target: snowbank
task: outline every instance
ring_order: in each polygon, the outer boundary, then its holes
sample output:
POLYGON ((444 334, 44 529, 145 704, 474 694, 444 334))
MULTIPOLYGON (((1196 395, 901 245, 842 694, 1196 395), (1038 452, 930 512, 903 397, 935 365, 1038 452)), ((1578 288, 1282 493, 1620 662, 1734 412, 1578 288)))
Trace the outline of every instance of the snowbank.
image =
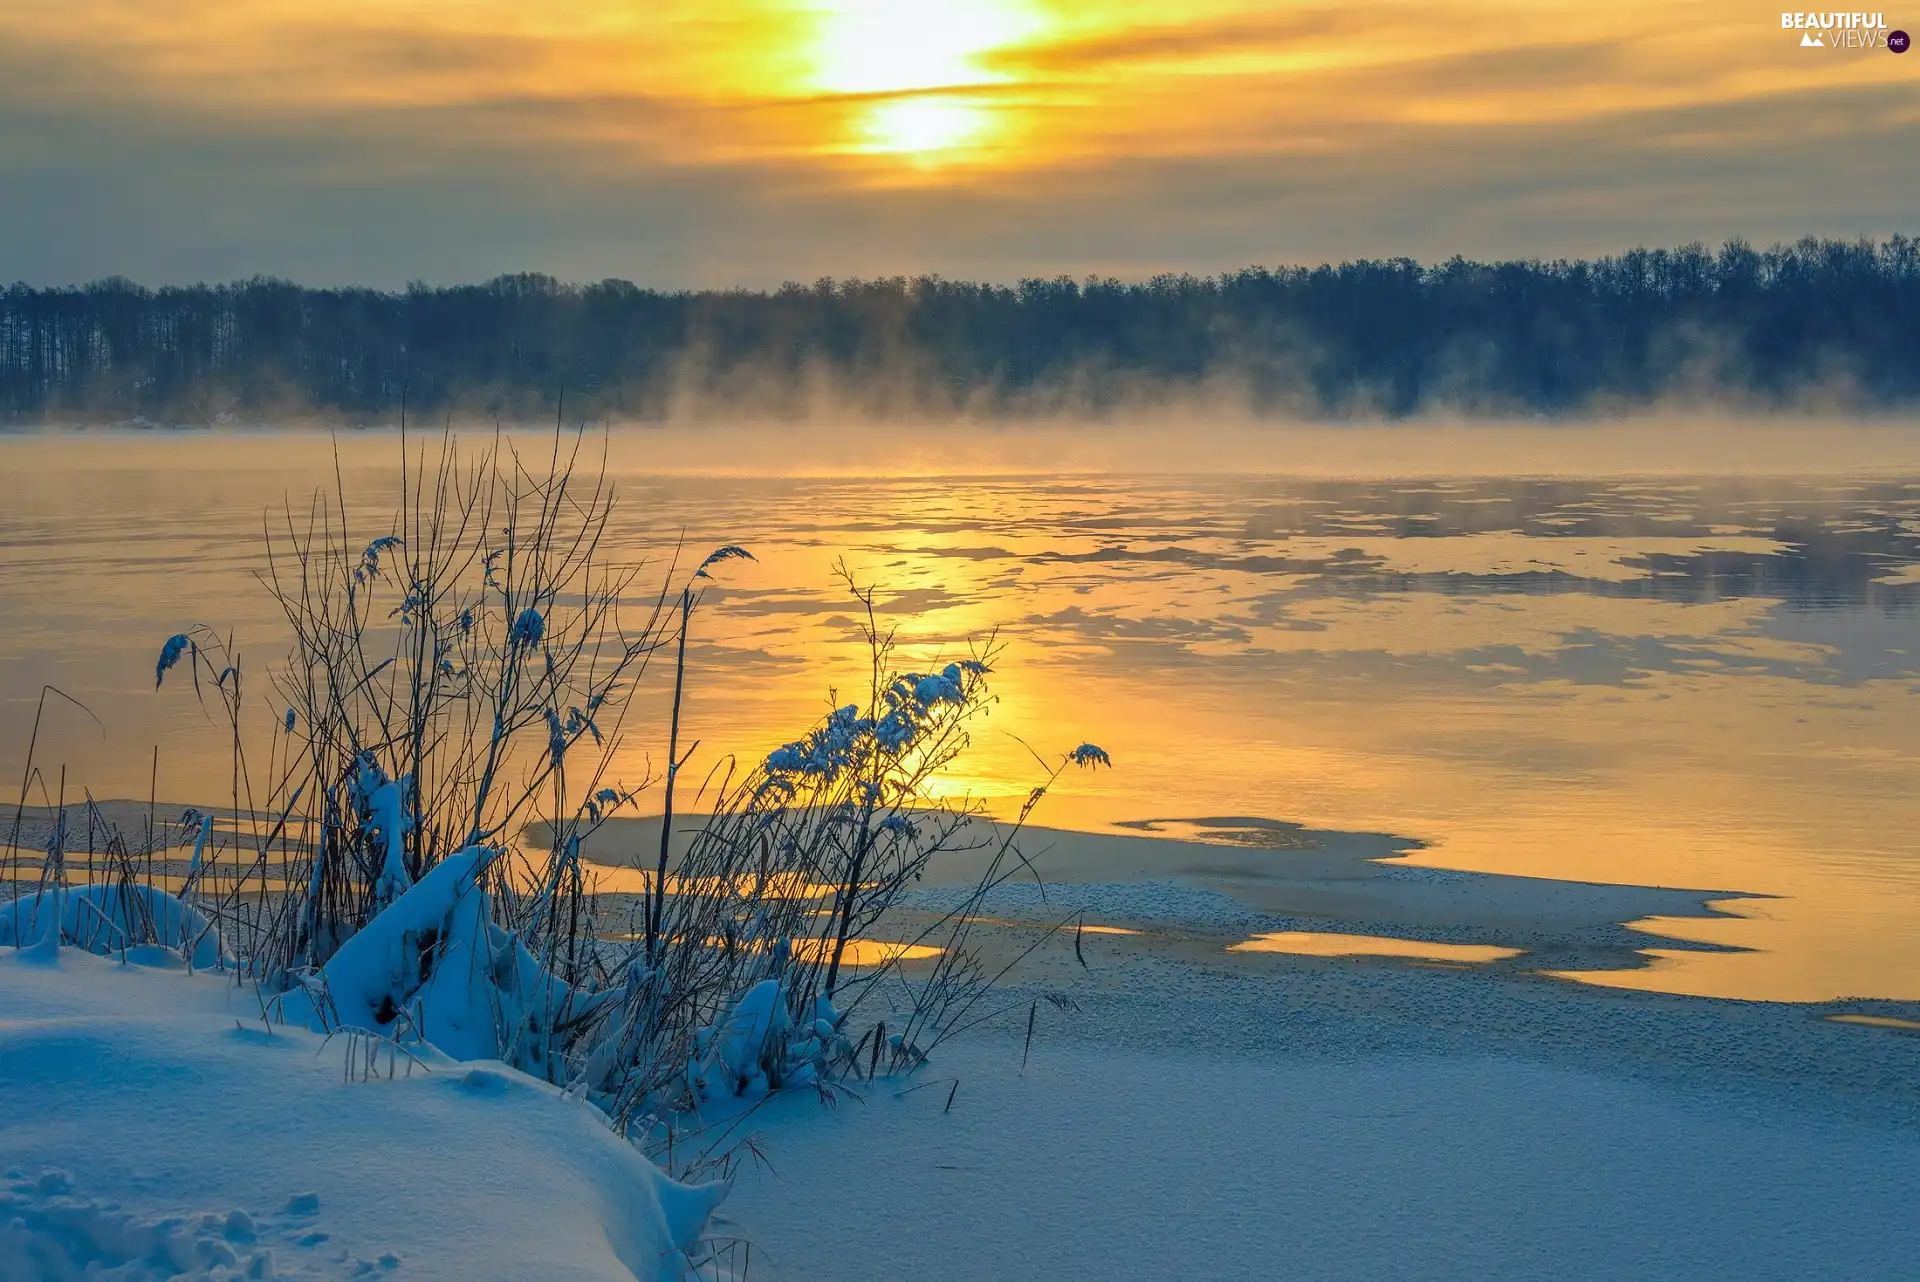
POLYGON ((587 1105, 501 1063, 458 1064, 432 1052, 368 1054, 370 1038, 265 1025, 257 996, 219 978, 119 963, 68 948, 54 956, 8 949, 0 958, 0 1282, 58 1282, 64 1278, 272 1277, 331 1278, 367 1275, 459 1279, 662 1279, 680 1277, 721 1191, 673 1184, 587 1105))
POLYGON ((190 955, 196 968, 211 968, 220 962, 219 941, 202 912, 171 894, 146 885, 134 885, 125 892, 118 884, 103 883, 80 886, 60 886, 34 891, 0 905, 0 946, 25 945, 46 939, 46 926, 57 916, 60 922, 60 943, 103 956, 156 944, 190 955))

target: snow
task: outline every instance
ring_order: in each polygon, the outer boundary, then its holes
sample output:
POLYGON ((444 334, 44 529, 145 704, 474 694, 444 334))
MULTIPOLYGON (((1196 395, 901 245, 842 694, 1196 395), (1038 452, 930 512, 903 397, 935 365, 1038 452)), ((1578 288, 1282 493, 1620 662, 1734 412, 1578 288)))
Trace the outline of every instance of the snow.
MULTIPOLYGON (((781 978, 771 977, 754 983, 699 1035, 696 1058, 688 1065, 688 1082, 707 1125, 725 1124, 783 1089, 802 1089, 833 1077, 833 1066, 851 1060, 855 1048, 844 1032, 845 1018, 826 994, 815 994, 805 1025, 797 1030, 789 1013, 791 998, 781 978)), ((783 974, 789 951, 777 945, 770 969, 783 974)))
POLYGON ((1028 989, 1000 1030, 945 1044, 915 1078, 860 1087, 863 1104, 782 1097, 761 1107, 753 1128, 768 1165, 744 1170, 722 1212, 726 1229, 753 1239, 755 1282, 838 1276, 849 1259, 871 1277, 1445 1278, 1910 1276, 1920 1248, 1910 1173, 1920 1167, 1920 1039, 1892 1029, 1839 1028, 1795 1007, 1595 992, 1534 980, 1419 970, 1392 963, 1273 957, 1198 965, 1140 961, 1125 938, 1088 943, 1094 970, 1071 989, 1078 1014, 1038 1004, 1040 1029, 1022 1070, 1028 989))
MULTIPOLYGON (((988 892, 983 911, 1057 921, 1079 912, 1088 920, 1147 924, 1174 922, 1186 927, 1251 932, 1270 918, 1228 893, 1171 879, 1124 882, 1048 883, 1044 888, 1025 881, 1008 881, 988 892)), ((903 904, 941 913, 954 911, 974 893, 971 886, 932 886, 908 891, 903 897, 903 904)))
POLYGON ((200 814, 196 832, 195 843, 187 874, 189 881, 197 877, 202 868, 204 852, 213 839, 214 821, 212 814, 200 814))
POLYGON ((1756 1120, 1699 1092, 1674 1092, 1517 1060, 1385 1056, 1356 1063, 1272 1061, 1162 1049, 1151 1052, 1039 1046, 1022 1077, 1015 1044, 996 1055, 977 1046, 949 1056, 941 1071, 961 1074, 949 1113, 945 1081, 903 1097, 883 1090, 832 1115, 790 1099, 761 1127, 773 1170, 804 1172, 805 1187, 762 1171, 746 1176, 728 1208, 760 1243, 754 1266, 770 1281, 836 1276, 836 1261, 860 1260, 864 1277, 1449 1278, 1910 1276, 1920 1236, 1911 1213, 1911 1177, 1920 1148, 1914 1137, 1818 1116, 1756 1120))
POLYGON ((55 886, 31 892, 0 905, 0 948, 47 941, 51 922, 60 921, 59 943, 102 955, 115 955, 158 943, 191 956, 194 966, 207 969, 219 964, 219 942, 202 912, 172 895, 147 885, 135 885, 124 889, 113 882, 77 886, 55 886))
POLYGON ((597 1110, 499 1062, 457 1063, 431 1049, 367 1056, 367 1038, 265 1025, 257 997, 222 975, 119 963, 68 947, 49 959, 27 950, 0 953, 0 1281, 53 1282, 67 1278, 340 1278, 661 1279, 679 1276, 721 1190, 678 1186, 609 1128, 597 1110))
POLYGON ((355 800, 383 843, 382 870, 375 887, 376 899, 383 904, 391 902, 413 884, 405 860, 405 839, 412 826, 411 816, 406 812, 406 796, 413 783, 409 775, 390 781, 369 753, 362 756, 354 783, 355 800))
MULTIPOLYGON (((109 948, 86 923, 124 913, 109 887, 63 888, 1 912, 0 1004, 0 1282, 78 1278, 674 1278, 712 1242, 748 1241, 752 1282, 832 1277, 1431 1278, 1895 1276, 1920 1255, 1909 1173, 1920 1168, 1920 1040, 1900 1003, 1837 1024, 1835 1009, 1592 990, 1501 970, 1431 971, 1394 962, 1228 951, 1250 928, 1289 920, 1213 888, 1172 880, 1002 887, 974 941, 985 960, 1021 952, 1041 922, 1075 911, 1144 928, 1041 949, 1021 965, 1000 1020, 935 1048, 918 1073, 821 1093, 801 1088, 848 1048, 845 1020, 826 998, 790 1024, 782 950, 704 1033, 687 1084, 754 1153, 729 1192, 673 1184, 589 1104, 550 1085, 542 1030, 601 995, 571 996, 489 914, 484 849, 443 859, 346 943, 301 990, 264 1000, 208 959, 196 974, 158 947, 109 948)), ((1634 888, 1564 887, 1394 875, 1347 899, 1371 914, 1407 898, 1403 924, 1436 933, 1522 921, 1545 942, 1619 930, 1607 917, 1642 905, 1634 888)), ((193 933, 192 909, 156 892, 142 903, 167 932, 193 933)), ((914 893, 919 911, 944 905, 954 892, 936 885, 914 893)))
POLYGON ((783 1048, 791 1027, 786 994, 778 978, 760 980, 739 996, 725 1015, 701 1033, 701 1058, 690 1067, 690 1085, 702 1100, 734 1098, 755 1099, 764 1096, 772 1086, 767 1072, 769 1056, 783 1048))
POLYGON ((492 853, 476 846, 446 857, 342 945, 316 976, 276 1001, 276 1016, 319 1032, 351 1028, 416 1044, 424 1042, 456 1060, 506 1059, 517 1067, 545 1078, 550 1065, 548 1040, 557 1020, 581 1011, 564 984, 546 974, 520 941, 491 922, 488 897, 478 884, 492 853))

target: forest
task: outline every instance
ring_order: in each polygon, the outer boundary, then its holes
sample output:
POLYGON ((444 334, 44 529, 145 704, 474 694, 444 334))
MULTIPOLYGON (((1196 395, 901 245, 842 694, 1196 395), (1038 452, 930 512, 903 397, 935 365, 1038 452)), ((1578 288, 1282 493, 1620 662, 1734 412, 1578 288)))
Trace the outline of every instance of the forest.
POLYGON ((0 420, 18 424, 70 422, 202 425, 316 418, 347 424, 389 422, 399 414, 660 421, 682 417, 1115 415, 1191 401, 1272 417, 1399 418, 1422 415, 1561 416, 1619 413, 1670 401, 1750 410, 1890 412, 1920 398, 1920 241, 1897 235, 1884 241, 1803 240, 1759 251, 1741 240, 1576 260, 1420 263, 1404 258, 1124 280, 1031 279, 1004 286, 925 277, 790 283, 774 290, 654 291, 619 279, 579 285, 529 273, 456 287, 311 288, 272 278, 150 289, 119 278, 71 287, 0 290, 0 420))

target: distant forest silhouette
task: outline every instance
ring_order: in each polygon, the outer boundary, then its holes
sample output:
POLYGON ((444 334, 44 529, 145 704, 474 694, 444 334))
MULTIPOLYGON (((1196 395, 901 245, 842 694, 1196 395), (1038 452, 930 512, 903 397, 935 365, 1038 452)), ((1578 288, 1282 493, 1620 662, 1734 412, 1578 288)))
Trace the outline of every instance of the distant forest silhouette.
POLYGON ((1497 415, 1609 413, 1676 398, 1775 408, 1892 409, 1920 398, 1920 242, 1899 235, 1882 243, 1805 240, 1759 252, 1736 240, 1715 253, 1696 245, 1589 260, 1419 263, 1405 259, 1122 281, 1051 279, 1001 286, 929 278, 837 281, 753 291, 656 292, 619 280, 579 286, 526 274, 458 288, 312 289, 273 279, 151 290, 117 279, 71 288, 12 287, 0 294, 0 416, 16 422, 129 420, 195 424, 310 414, 350 422, 391 421, 403 401, 418 414, 491 414, 514 420, 552 414, 564 394, 566 416, 661 419, 683 414, 1107 414, 1193 398, 1275 416, 1362 417, 1454 412, 1497 415))

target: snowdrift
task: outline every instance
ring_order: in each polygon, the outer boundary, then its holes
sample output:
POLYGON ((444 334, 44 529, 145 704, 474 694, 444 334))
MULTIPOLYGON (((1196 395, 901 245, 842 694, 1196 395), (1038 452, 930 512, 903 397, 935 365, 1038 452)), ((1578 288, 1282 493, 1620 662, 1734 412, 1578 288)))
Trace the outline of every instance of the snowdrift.
POLYGON ((145 885, 92 884, 81 886, 57 886, 34 891, 0 905, 0 948, 46 942, 48 927, 56 917, 60 923, 58 943, 103 956, 158 946, 190 957, 193 966, 210 969, 220 962, 218 937, 200 910, 164 891, 145 885))
POLYGON ((258 997, 226 979, 121 963, 74 949, 0 952, 0 1282, 51 1282, 80 1277, 155 1278, 348 1277, 399 1269, 404 1277, 463 1279, 667 1279, 681 1277, 722 1189, 677 1185, 608 1127, 598 1111, 500 1062, 462 1064, 423 1048, 410 1058, 355 1034, 324 1035, 263 1023, 258 997))

